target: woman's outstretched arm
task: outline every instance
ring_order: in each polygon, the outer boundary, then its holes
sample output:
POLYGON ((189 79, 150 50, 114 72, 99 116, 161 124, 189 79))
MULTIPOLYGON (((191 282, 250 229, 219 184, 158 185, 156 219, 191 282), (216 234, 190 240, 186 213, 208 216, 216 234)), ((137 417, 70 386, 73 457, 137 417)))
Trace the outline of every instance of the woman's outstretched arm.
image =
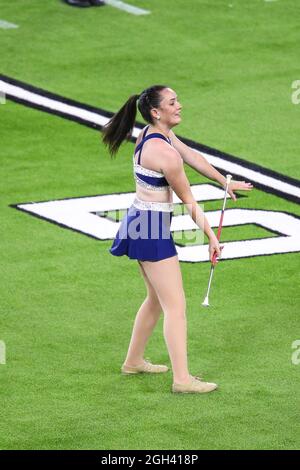
POLYGON ((216 236, 205 216, 203 211, 196 201, 192 193, 189 182, 186 176, 184 169, 183 162, 178 152, 172 148, 163 147, 161 151, 161 167, 165 177, 172 188, 180 200, 182 201, 195 224, 205 233, 209 240, 209 248, 210 260, 212 261, 215 254, 219 257, 221 254, 221 249, 216 236))
MULTIPOLYGON (((174 147, 181 156, 184 162, 189 166, 201 174, 212 180, 218 182, 224 188, 226 184, 226 177, 224 176, 209 163, 206 159, 201 153, 194 150, 185 144, 171 131, 171 140, 174 147)), ((236 199, 234 192, 238 190, 249 191, 253 188, 253 184, 243 181, 236 181, 232 180, 229 187, 228 192, 232 199, 235 201, 236 199)))

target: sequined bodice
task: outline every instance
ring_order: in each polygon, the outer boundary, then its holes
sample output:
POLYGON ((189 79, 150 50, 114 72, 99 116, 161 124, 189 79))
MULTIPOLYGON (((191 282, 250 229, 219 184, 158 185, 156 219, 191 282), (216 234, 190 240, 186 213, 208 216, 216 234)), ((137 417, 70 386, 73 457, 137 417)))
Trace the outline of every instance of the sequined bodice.
POLYGON ((170 144, 172 142, 160 133, 153 133, 146 136, 149 126, 147 126, 144 132, 141 142, 137 146, 135 150, 134 161, 134 177, 137 184, 144 188, 156 191, 169 191, 169 185, 163 173, 148 169, 144 167, 140 164, 142 149, 145 142, 153 138, 159 138, 164 140, 170 144), (135 163, 135 155, 139 152, 138 159, 135 163))

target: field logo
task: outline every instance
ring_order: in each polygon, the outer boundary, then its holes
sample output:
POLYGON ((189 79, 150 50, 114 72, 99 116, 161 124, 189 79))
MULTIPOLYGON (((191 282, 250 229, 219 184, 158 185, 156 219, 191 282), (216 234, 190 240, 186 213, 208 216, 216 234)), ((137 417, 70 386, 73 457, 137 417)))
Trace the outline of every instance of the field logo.
POLYGON ((292 353, 292 355, 291 360, 293 365, 299 365, 300 363, 300 340, 294 340, 292 344, 291 348, 296 350, 292 353))
MULTIPOLYGON (((135 192, 127 192, 48 201, 11 204, 12 207, 65 228, 84 234, 98 240, 113 240, 119 228, 121 219, 134 202, 135 192)), ((222 260, 300 252, 300 219, 297 215, 283 211, 242 208, 227 208, 223 226, 245 228, 251 225, 263 229, 262 239, 252 236, 240 238, 237 229, 237 236, 233 235, 231 240, 225 241, 222 260)), ((112 116, 110 112, 66 98, 0 74, 0 89, 9 99, 30 107, 74 121, 98 131, 102 130, 112 116)), ((230 173, 236 178, 252 182, 256 190, 260 190, 299 204, 300 198, 300 186, 299 181, 242 159, 208 147, 202 144, 180 137, 186 145, 201 153, 211 165, 223 173, 230 173)), ((198 229, 189 214, 185 213, 178 197, 174 197, 174 212, 170 229, 173 234, 180 262, 197 262, 208 261, 208 245, 203 244, 198 229)), ((190 186, 195 200, 203 204, 209 201, 224 201, 224 190, 214 184, 195 184, 190 186)), ((211 227, 218 228, 221 210, 206 211, 206 216, 211 227)), ((300 104, 300 80, 296 80, 291 84, 294 91, 291 98, 294 104, 300 104)), ((143 125, 137 123, 132 132, 132 143, 138 137, 143 125)))
POLYGON ((0 365, 5 365, 6 363, 6 346, 4 341, 0 340, 0 365))
MULTIPOLYGON (((14 206, 18 209, 47 220, 60 226, 82 233, 99 240, 113 240, 120 226, 120 221, 134 202, 135 193, 110 194, 50 201, 25 203, 14 206)), ((264 238, 250 238, 241 240, 235 239, 221 243, 225 246, 222 255, 223 260, 297 252, 300 252, 300 218, 287 212, 256 209, 228 208, 225 215, 223 226, 227 227, 256 226, 262 228, 270 234, 264 238)), ((199 230, 188 213, 184 213, 181 201, 174 194, 174 213, 170 229, 172 233, 180 261, 189 262, 199 262, 208 261, 208 246, 200 242, 192 231, 199 230), (185 234, 182 238, 182 230, 185 234), (191 240, 187 239, 191 234, 191 240)), ((198 184, 190 186, 195 200, 202 203, 212 201, 223 200, 224 190, 212 184, 198 184)), ((220 210, 204 212, 211 227, 218 227, 220 216, 220 210)))
POLYGON ((292 89, 296 89, 295 90, 291 95, 292 103, 296 105, 300 103, 300 80, 295 80, 292 84, 292 89))

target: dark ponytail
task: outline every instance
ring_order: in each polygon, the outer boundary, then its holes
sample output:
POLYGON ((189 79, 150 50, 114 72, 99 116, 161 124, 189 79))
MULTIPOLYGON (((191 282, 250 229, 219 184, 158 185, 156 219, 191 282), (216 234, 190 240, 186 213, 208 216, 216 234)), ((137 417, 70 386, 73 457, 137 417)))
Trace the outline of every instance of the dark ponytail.
POLYGON ((132 95, 123 106, 110 120, 103 128, 103 143, 108 146, 111 156, 113 156, 117 153, 120 146, 125 139, 130 139, 135 123, 137 108, 137 100, 138 102, 138 108, 146 122, 153 124, 151 113, 151 108, 158 108, 161 100, 160 91, 168 87, 160 85, 155 85, 145 90, 139 95, 132 95))
POLYGON ((117 152, 121 144, 126 138, 130 138, 134 125, 136 117, 137 108, 136 104, 139 97, 139 95, 132 95, 118 112, 112 117, 108 123, 104 126, 103 131, 104 134, 103 139, 104 144, 108 146, 111 156, 114 156, 117 152))

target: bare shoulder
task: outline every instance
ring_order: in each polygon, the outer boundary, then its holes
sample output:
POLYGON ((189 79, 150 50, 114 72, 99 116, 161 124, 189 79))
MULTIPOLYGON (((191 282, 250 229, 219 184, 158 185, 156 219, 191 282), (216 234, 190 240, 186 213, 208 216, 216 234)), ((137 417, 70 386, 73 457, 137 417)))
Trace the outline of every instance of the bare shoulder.
POLYGON ((177 150, 173 147, 165 145, 165 146, 161 148, 160 153, 160 155, 161 167, 164 173, 167 172, 177 171, 181 169, 183 166, 183 162, 181 156, 177 150))

